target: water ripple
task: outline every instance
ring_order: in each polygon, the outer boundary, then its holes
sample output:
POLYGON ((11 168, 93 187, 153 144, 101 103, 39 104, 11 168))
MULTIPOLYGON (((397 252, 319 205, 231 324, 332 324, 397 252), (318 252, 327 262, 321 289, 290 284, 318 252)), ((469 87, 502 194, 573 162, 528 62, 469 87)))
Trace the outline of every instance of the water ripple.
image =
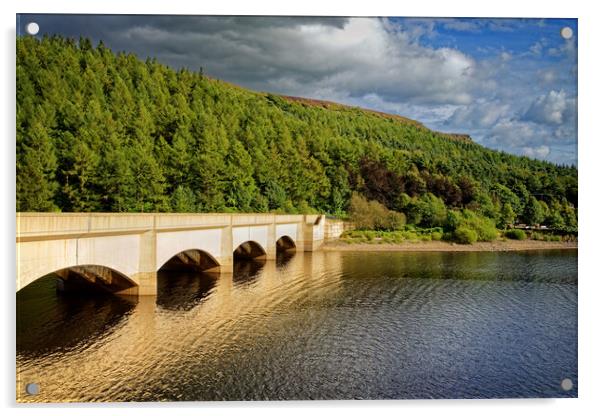
POLYGON ((27 293, 19 293, 17 363, 21 380, 41 383, 39 396, 19 396, 21 401, 115 401, 341 399, 517 397, 574 397, 577 393, 577 252, 551 252, 521 253, 326 253, 302 254, 257 266, 244 266, 241 276, 169 275, 160 285, 160 296, 126 300, 116 297, 87 299, 58 297, 49 282, 42 282, 27 293), (571 378, 576 387, 567 393, 560 389, 561 379, 571 378))

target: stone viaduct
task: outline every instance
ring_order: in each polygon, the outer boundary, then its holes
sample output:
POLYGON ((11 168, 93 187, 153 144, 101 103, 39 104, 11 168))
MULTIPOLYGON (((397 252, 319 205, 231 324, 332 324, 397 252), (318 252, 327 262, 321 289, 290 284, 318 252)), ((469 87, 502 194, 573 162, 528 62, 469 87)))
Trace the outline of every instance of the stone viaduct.
POLYGON ((235 257, 275 259, 277 249, 304 251, 312 251, 320 248, 325 236, 325 217, 320 215, 228 214, 195 214, 65 213, 16 213, 17 291, 43 276, 54 273, 60 276, 65 285, 90 285, 116 293, 132 295, 155 295, 157 291, 157 273, 159 269, 184 267, 231 274, 235 257))

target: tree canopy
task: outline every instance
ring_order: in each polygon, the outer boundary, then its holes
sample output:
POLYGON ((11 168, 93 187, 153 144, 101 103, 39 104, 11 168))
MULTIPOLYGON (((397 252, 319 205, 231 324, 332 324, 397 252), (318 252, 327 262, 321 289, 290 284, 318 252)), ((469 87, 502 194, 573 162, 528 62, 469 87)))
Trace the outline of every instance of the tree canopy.
POLYGON ((441 222, 445 209, 469 209, 502 224, 514 220, 577 226, 577 167, 558 165, 487 149, 466 137, 435 132, 414 121, 400 117, 340 105, 250 91, 185 69, 173 70, 151 58, 144 61, 131 54, 114 53, 103 45, 54 36, 41 39, 20 36, 17 40, 17 211, 200 212, 320 212, 340 215, 347 210, 353 192, 426 223, 431 227, 441 222))

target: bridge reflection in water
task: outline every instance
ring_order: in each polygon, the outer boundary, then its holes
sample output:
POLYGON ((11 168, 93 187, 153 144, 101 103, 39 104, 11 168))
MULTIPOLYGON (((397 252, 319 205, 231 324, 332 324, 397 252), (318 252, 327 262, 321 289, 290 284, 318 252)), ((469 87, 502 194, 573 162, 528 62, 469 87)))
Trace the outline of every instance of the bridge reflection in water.
MULTIPOLYGON (((116 392, 106 384, 116 383, 115 389, 128 382, 133 385, 136 374, 126 374, 128 369, 152 378, 160 377, 161 367, 154 364, 166 359, 164 350, 158 347, 167 341, 181 345, 183 351, 200 342, 210 350, 220 348, 218 339, 225 333, 235 334, 237 325, 258 313, 264 315, 296 300, 289 290, 284 298, 278 289, 285 285, 295 285, 303 295, 302 287, 315 277, 324 266, 326 253, 307 253, 291 251, 277 252, 276 261, 267 261, 263 259, 240 259, 235 261, 233 273, 212 273, 182 269, 160 270, 158 274, 158 296, 127 296, 111 294, 90 294, 58 291, 58 277, 50 275, 38 280, 19 292, 17 299, 17 327, 18 401, 51 401, 77 397, 88 400, 103 391, 111 396, 116 392), (38 396, 23 395, 25 384, 34 380, 43 386, 38 396), (191 332, 190 325, 195 325, 195 330, 191 332), (213 335, 217 330, 221 335, 213 335)), ((337 262, 337 256, 329 255, 329 263, 337 262)))

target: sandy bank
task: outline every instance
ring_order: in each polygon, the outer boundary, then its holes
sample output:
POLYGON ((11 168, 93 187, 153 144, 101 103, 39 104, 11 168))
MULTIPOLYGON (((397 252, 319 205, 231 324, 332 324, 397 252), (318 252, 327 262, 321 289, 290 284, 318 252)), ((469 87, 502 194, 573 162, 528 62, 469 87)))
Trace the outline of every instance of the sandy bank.
POLYGON ((459 251, 513 251, 530 250, 553 249, 577 249, 577 242, 558 242, 536 241, 527 240, 521 241, 512 240, 488 242, 478 242, 471 245, 465 245, 440 241, 422 241, 387 244, 347 243, 336 240, 325 243, 321 248, 326 251, 459 251))

